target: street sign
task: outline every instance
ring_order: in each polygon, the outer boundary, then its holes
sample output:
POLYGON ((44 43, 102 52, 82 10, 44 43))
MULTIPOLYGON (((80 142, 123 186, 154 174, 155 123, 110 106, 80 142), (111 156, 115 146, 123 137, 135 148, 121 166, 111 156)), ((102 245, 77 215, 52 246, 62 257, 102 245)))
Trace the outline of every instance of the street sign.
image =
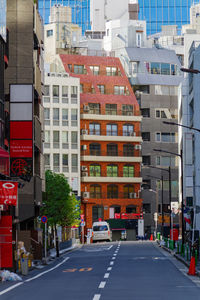
POLYGON ((46 216, 42 216, 41 219, 42 224, 43 223, 47 223, 48 218, 46 216))
POLYGON ((85 226, 85 222, 81 222, 80 226, 82 227, 85 226))
POLYGON ((82 214, 81 213, 80 218, 84 220, 84 214, 82 214))

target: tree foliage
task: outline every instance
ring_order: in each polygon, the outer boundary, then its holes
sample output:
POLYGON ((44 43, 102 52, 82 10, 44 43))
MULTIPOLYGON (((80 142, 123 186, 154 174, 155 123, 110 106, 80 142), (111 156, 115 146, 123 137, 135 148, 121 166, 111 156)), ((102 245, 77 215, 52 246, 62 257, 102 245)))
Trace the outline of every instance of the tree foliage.
POLYGON ((47 170, 45 174, 46 186, 46 191, 45 196, 43 202, 42 214, 46 215, 48 218, 48 224, 52 225, 71 226, 75 224, 79 218, 79 202, 76 198, 74 194, 71 193, 70 187, 64 175, 55 173, 49 170, 47 170))

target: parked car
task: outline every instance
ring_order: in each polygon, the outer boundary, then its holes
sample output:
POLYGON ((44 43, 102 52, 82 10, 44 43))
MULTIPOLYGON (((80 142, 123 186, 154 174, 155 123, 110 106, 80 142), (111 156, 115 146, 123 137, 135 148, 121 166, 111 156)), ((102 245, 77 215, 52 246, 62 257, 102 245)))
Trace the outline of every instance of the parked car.
POLYGON ((104 221, 99 221, 101 222, 94 222, 92 228, 92 234, 93 242, 100 241, 112 241, 112 235, 109 224, 108 223, 104 221))

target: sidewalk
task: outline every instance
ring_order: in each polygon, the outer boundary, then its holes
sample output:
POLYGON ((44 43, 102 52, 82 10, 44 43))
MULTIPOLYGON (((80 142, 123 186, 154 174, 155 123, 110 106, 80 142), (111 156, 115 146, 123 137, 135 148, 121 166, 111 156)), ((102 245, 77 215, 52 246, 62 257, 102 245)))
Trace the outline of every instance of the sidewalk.
POLYGON ((47 268, 47 270, 50 266, 49 265, 59 261, 62 257, 62 255, 68 252, 78 249, 82 247, 82 244, 74 244, 73 246, 66 248, 63 249, 59 251, 60 255, 59 257, 56 257, 56 249, 52 249, 50 254, 47 259, 47 261, 45 264, 44 261, 33 261, 33 266, 29 269, 28 274, 29 275, 21 275, 21 274, 18 270, 17 273, 22 279, 22 281, 3 281, 5 282, 0 281, 0 292, 6 288, 10 288, 9 287, 18 283, 22 282, 28 278, 36 275, 40 273, 40 270, 47 268))
MULTIPOLYGON (((157 241, 158 245, 163 249, 168 252, 178 260, 184 264, 189 269, 190 264, 190 260, 188 260, 183 256, 181 254, 177 254, 177 253, 176 249, 172 250, 167 247, 163 245, 161 245, 160 241, 157 241)), ((199 260, 197 261, 196 270, 197 276, 200 277, 200 262, 199 260)))

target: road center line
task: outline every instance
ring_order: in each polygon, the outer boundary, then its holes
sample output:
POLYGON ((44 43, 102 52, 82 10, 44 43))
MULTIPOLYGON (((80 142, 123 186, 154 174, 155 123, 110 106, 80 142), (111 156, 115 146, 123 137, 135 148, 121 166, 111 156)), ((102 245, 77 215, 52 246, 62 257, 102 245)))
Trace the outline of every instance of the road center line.
POLYGON ((117 257, 112 257, 112 260, 115 260, 116 258, 117 257))
POLYGON ((110 265, 114 265, 114 262, 112 261, 111 260, 110 265))
POLYGON ((95 294, 93 300, 99 300, 101 296, 100 294, 96 294, 96 296, 95 294))
POLYGON ((112 267, 108 267, 107 270, 107 271, 111 271, 112 269, 112 267))
POLYGON ((106 281, 102 281, 99 286, 99 288, 104 288, 106 284, 106 281))
POLYGON ((116 254, 118 253, 114 253, 114 256, 118 255, 116 254))
POLYGON ((62 262, 58 264, 54 267, 37 275, 24 281, 25 282, 29 282, 38 278, 45 274, 54 270, 64 263, 70 258, 68 257, 66 258, 62 261, 62 262))
POLYGON ((109 275, 109 273, 105 273, 104 278, 109 278, 110 273, 109 275))

